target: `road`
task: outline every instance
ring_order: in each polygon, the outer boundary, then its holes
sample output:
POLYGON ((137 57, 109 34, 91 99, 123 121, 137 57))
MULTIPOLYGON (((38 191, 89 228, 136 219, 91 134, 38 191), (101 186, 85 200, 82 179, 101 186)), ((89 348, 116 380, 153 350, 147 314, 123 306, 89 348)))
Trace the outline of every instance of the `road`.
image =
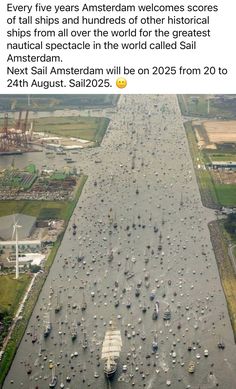
MULTIPOLYGON (((149 389, 171 387, 175 389, 185 388, 206 389, 216 388, 231 389, 236 387, 236 377, 235 344, 207 226, 208 222, 214 218, 214 212, 202 206, 176 96, 128 95, 120 98, 116 113, 111 114, 112 120, 101 147, 97 149, 84 150, 72 158, 77 160, 76 166, 84 171, 89 177, 39 299, 4 385, 4 389, 15 388, 48 388, 51 379, 50 360, 56 365, 55 372, 58 377, 57 387, 80 389, 91 388, 103 389, 109 387, 103 373, 103 365, 100 358, 103 338, 111 318, 121 330, 123 345, 117 373, 110 386, 115 389, 144 388, 149 389), (43 338, 45 313, 50 314, 52 330, 48 339, 43 338), (153 321, 152 314, 157 299, 160 305, 159 318, 153 321), (77 340, 71 341, 71 329, 75 325, 78 331, 77 340), (195 362, 195 374, 188 374, 188 365, 191 360, 195 362), (63 309, 58 313, 54 312, 58 295, 63 309), (163 315, 168 307, 171 312, 171 320, 163 321, 163 315), (88 348, 82 348, 84 332, 88 340, 88 348), (152 351, 152 341, 157 338, 158 351, 152 351), (75 220, 77 227, 76 236, 72 236, 72 224, 75 220), (226 346, 224 350, 219 350, 217 345, 222 339, 226 346), (88 305, 86 311, 80 310, 84 299, 88 305), (36 332, 39 340, 32 344, 32 335, 36 332), (206 348, 209 353, 208 357, 203 356, 206 348), (136 297, 136 289, 140 289, 140 295, 136 297), (109 255, 112 249, 113 260, 109 255)), ((16 164, 25 164, 26 155, 15 158, 16 164)), ((60 166, 65 164, 59 155, 53 162, 60 166)), ((36 152, 31 158, 38 158, 38 163, 45 163, 36 152)))

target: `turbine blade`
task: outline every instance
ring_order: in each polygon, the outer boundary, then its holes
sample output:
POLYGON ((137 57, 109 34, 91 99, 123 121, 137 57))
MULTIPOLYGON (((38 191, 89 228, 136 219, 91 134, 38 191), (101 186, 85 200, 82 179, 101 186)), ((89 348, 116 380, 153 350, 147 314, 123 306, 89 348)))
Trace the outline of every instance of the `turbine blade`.
POLYGON ((15 232, 16 227, 15 223, 13 226, 12 239, 13 240, 15 232))

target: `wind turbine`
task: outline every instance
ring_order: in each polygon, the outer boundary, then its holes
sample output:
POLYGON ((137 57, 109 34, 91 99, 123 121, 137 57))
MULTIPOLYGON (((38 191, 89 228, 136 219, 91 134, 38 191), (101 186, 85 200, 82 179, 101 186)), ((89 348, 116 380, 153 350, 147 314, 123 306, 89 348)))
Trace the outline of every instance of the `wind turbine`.
POLYGON ((19 277, 19 259, 18 242, 18 228, 19 228, 23 227, 19 225, 18 226, 17 221, 14 221, 13 227, 13 231, 12 238, 12 240, 15 234, 15 246, 16 262, 16 277, 14 278, 18 279, 19 277))

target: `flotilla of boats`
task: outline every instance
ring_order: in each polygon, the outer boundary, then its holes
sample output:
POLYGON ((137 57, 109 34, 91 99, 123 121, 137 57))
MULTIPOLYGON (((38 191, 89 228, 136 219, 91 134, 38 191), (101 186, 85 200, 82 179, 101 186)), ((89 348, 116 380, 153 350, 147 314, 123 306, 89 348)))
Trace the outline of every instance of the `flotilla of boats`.
MULTIPOLYGON (((116 232, 120 229, 119 220, 115 215, 111 208, 108 216, 109 222, 109 233, 102 239, 107 243, 102 257, 98 259, 99 253, 88 260, 86 254, 76 253, 72 261, 71 255, 66 255, 63 268, 69 284, 72 276, 66 273, 68 268, 79 268, 72 271, 78 279, 80 270, 84 270, 83 280, 77 280, 80 300, 73 300, 76 283, 67 294, 68 301, 62 305, 61 300, 65 296, 57 291, 50 287, 50 297, 54 305, 48 309, 43 322, 43 333, 41 337, 44 341, 38 339, 35 327, 32 336, 32 343, 41 342, 46 347, 51 341, 61 345, 61 352, 69 359, 70 367, 73 367, 72 362, 78 357, 77 361, 80 368, 80 381, 85 382, 85 369, 80 365, 83 360, 83 356, 96 354, 96 363, 93 367, 92 377, 99 378, 100 358, 103 362, 104 375, 107 379, 111 379, 119 369, 121 379, 132 383, 135 372, 140 370, 140 377, 144 380, 149 374, 142 367, 141 350, 147 350, 146 359, 150 365, 156 368, 161 358, 162 348, 164 341, 163 332, 167 338, 173 333, 174 339, 169 352, 169 359, 173 365, 179 363, 184 369, 186 376, 193 374, 198 367, 202 355, 194 342, 188 344, 192 334, 185 337, 186 344, 181 358, 176 346, 182 339, 176 335, 181 332, 183 312, 175 301, 176 296, 181 294, 172 288, 176 281, 171 272, 165 274, 162 265, 165 258, 166 245, 172 245, 171 233, 166 237, 159 224, 163 226, 167 223, 167 216, 162 215, 162 222, 158 224, 151 213, 144 221, 140 215, 129 224, 122 227, 130 240, 132 230, 138 229, 143 230, 150 228, 155 238, 148 239, 139 259, 134 248, 133 253, 125 256, 124 269, 121 261, 116 260, 120 253, 112 242, 112 231, 116 232), (112 286, 107 284, 108 291, 99 289, 99 281, 95 276, 88 288, 87 278, 93 271, 93 262, 102 261, 108 266, 104 271, 104 279, 108 279, 110 270, 114 273, 114 263, 117 263, 117 279, 112 286), (113 318, 108 324, 106 320, 107 314, 100 317, 103 324, 106 328, 103 341, 101 326, 95 335, 98 324, 94 325, 94 333, 90 329, 91 310, 90 302, 95 312, 93 321, 97 322, 99 303, 109 307, 109 300, 114 312, 117 312, 116 318, 120 321, 120 326, 116 326, 113 318), (152 275, 151 259, 160 261, 161 272, 164 276, 152 275), (136 261, 143 261, 144 267, 137 275, 135 265, 136 261), (121 309, 125 310, 134 322, 127 323, 126 318, 122 313, 121 309), (125 353, 122 349, 122 336, 127 342, 130 348, 125 347, 125 353), (70 352, 63 350, 63 346, 69 344, 70 352), (134 306, 139 309, 138 314, 134 311, 134 306), (147 319, 149 327, 145 325, 147 319), (136 282, 135 275, 139 278, 136 282), (67 309, 69 314, 67 318, 67 309)), ((51 371, 50 388, 55 388, 59 383, 60 389, 65 387, 63 376, 55 372, 58 368, 53 356, 49 356, 40 346, 39 358, 48 361, 47 357, 52 359, 48 362, 48 367, 51 371)), ((133 192, 136 200, 140 198, 142 189, 135 184, 133 192)), ((72 372, 67 370, 65 381, 69 384, 74 376, 72 372)), ((76 237, 78 230, 75 221, 69 231, 76 237)), ((217 347, 222 350, 226 347, 221 338, 217 347)), ((181 291, 182 285, 183 273, 180 269, 179 285, 181 291)), ((192 326, 194 333, 198 328, 198 318, 192 326)), ((31 375, 32 369, 31 364, 27 364, 27 374, 31 375)), ((205 348, 203 352, 203 357, 208 358, 209 351, 205 348)), ((184 200, 181 192, 180 206, 184 208, 184 200)), ((135 170, 135 158, 132 158, 132 170, 135 170)), ((102 219, 96 222, 101 225, 101 233, 103 233, 102 219)), ((99 187, 99 178, 94 183, 95 188, 99 187)), ((168 378, 165 385, 170 386, 171 382, 168 378)), ((187 313, 192 305, 186 305, 187 313)), ((70 237, 73 242, 78 240, 70 237)), ((153 370, 159 375, 159 370, 153 370)), ((84 247, 80 243, 80 249, 84 247)), ((185 251, 186 246, 182 245, 185 251)))

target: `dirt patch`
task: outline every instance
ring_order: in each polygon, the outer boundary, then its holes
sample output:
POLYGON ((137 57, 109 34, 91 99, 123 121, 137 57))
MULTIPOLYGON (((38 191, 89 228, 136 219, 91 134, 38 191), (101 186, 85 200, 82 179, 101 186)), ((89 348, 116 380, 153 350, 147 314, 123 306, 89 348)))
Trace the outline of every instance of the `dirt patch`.
POLYGON ((204 127, 208 137, 210 143, 225 143, 236 142, 236 121, 206 121, 202 123, 204 127))
POLYGON ((236 184, 236 171, 215 170, 212 170, 211 173, 214 180, 214 182, 221 184, 236 184))

